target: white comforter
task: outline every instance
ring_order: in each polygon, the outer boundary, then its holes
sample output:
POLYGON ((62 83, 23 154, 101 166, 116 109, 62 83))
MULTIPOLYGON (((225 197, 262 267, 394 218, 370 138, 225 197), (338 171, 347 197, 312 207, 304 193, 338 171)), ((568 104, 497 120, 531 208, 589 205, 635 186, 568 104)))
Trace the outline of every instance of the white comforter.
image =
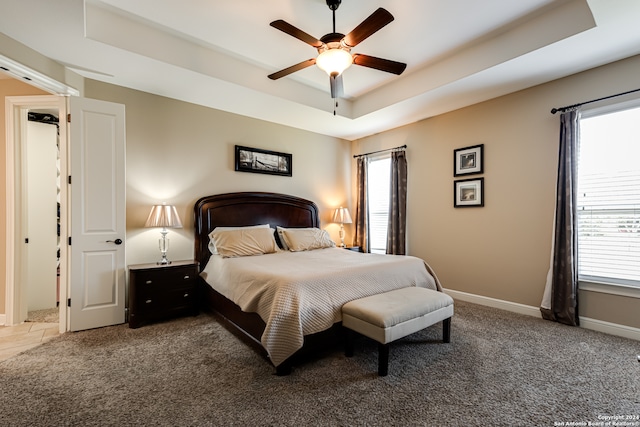
POLYGON ((428 265, 421 259, 409 256, 397 256, 359 253, 339 248, 330 248, 299 252, 280 252, 272 254, 234 258, 224 258, 213 254, 202 274, 203 278, 216 290, 239 306, 244 312, 257 312, 267 324, 261 342, 276 367, 303 346, 303 336, 326 330, 341 319, 341 308, 343 304, 355 299, 404 287, 417 286, 442 290, 437 278, 428 265))

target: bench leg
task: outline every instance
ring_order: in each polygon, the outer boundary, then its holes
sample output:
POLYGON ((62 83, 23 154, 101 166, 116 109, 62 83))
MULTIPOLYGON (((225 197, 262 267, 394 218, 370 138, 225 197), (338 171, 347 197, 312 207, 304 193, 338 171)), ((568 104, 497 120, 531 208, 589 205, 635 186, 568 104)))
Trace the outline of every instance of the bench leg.
POLYGON ((351 330, 347 328, 344 329, 346 330, 345 337, 345 356, 348 357, 352 357, 354 353, 354 343, 355 335, 354 331, 351 330))
POLYGON ((446 343, 450 343, 451 331, 451 316, 450 318, 444 319, 443 322, 443 342, 446 343))
POLYGON ((389 344, 385 344, 379 343, 378 346, 379 351, 378 370, 378 376, 386 376, 388 373, 389 349, 389 344))

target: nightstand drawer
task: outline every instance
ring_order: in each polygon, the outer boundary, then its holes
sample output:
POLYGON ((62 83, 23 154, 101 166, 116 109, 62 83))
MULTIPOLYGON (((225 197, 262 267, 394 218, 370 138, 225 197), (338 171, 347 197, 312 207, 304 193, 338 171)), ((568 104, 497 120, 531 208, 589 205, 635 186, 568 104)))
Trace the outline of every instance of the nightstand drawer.
POLYGON ((149 314, 164 312, 192 307, 195 303, 195 287, 192 286, 187 288, 183 288, 167 289, 159 292, 155 289, 150 288, 145 291, 140 292, 136 308, 149 314))
POLYGON ((129 327, 135 328, 151 322, 180 315, 195 315, 198 311, 198 302, 196 296, 197 289, 198 263, 190 261, 180 261, 161 266, 154 264, 133 265, 129 267, 129 327))
POLYGON ((182 286, 187 287, 191 286, 198 271, 193 271, 193 269, 178 268, 172 269, 166 268, 163 270, 159 270, 159 269, 135 273, 140 277, 140 282, 136 283, 140 288, 143 293, 146 289, 153 289, 159 286, 181 287, 182 286))

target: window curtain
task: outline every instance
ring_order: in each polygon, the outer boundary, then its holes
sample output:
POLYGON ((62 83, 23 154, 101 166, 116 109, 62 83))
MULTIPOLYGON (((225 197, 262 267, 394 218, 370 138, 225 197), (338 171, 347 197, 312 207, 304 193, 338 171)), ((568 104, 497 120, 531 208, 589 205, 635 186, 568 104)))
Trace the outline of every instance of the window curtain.
POLYGON ((578 308, 577 239, 576 209, 577 195, 577 163, 579 144, 579 126, 580 110, 572 110, 560 114, 560 134, 559 155, 554 226, 551 261, 541 308, 542 318, 573 326, 579 326, 578 308))
POLYGON ((390 199, 388 221, 386 254, 405 255, 406 251, 406 210, 407 188, 407 169, 406 152, 403 150, 392 152, 391 157, 390 199))
POLYGON ((363 252, 368 253, 370 252, 370 247, 368 235, 368 212, 367 189, 367 166, 368 160, 366 156, 357 157, 357 200, 356 207, 355 230, 355 245, 360 247, 363 252))

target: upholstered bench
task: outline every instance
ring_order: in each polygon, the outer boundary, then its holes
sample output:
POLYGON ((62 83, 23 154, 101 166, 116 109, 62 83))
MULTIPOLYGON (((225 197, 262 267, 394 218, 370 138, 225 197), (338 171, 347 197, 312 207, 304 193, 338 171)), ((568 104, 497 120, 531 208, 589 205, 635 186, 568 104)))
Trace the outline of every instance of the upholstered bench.
POLYGON ((351 301, 342 306, 343 327, 347 328, 346 351, 346 356, 350 358, 353 354, 353 331, 379 342, 378 375, 383 376, 388 374, 389 343, 414 333, 443 320, 443 342, 450 342, 451 317, 453 316, 453 299, 445 293, 418 287, 408 287, 351 301))

